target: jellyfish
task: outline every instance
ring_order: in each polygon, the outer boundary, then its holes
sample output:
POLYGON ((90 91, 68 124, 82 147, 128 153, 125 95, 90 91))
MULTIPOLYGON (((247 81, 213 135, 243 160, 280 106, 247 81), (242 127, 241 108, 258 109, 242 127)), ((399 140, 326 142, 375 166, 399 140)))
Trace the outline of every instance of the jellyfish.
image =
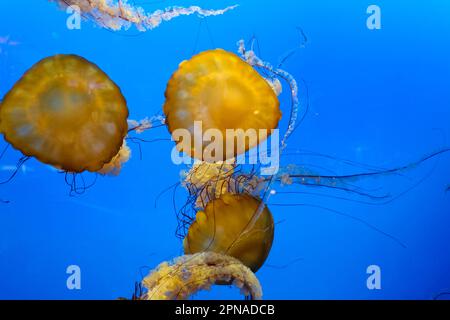
POLYGON ((118 176, 120 173, 124 164, 124 163, 128 162, 131 156, 131 150, 127 143, 125 139, 124 142, 118 153, 114 156, 110 162, 105 164, 98 172, 99 173, 103 175, 116 176, 118 176))
POLYGON ((44 163, 64 171, 76 174, 86 171, 107 173, 115 169, 130 155, 124 142, 128 128, 127 122, 128 112, 126 101, 119 88, 99 67, 83 58, 75 55, 55 55, 42 60, 29 69, 5 96, 0 106, 0 130, 7 142, 20 151, 27 157, 33 157, 44 163))
POLYGON ((254 272, 258 271, 268 257, 274 238, 274 223, 272 215, 267 207, 264 206, 263 212, 255 224, 249 229, 246 227, 261 204, 261 200, 246 194, 236 194, 226 193, 208 203, 204 211, 198 211, 194 222, 190 227, 184 242, 184 248, 185 254, 190 254, 209 251, 229 255, 236 258, 249 268, 254 272))
POLYGON ((210 142, 199 140, 199 132, 194 124, 199 123, 202 131, 217 130, 224 139, 217 142, 223 144, 222 149, 223 153, 222 160, 230 159, 256 146, 268 137, 244 140, 243 143, 233 143, 233 147, 227 147, 229 135, 229 130, 245 132, 249 130, 265 130, 269 133, 277 127, 281 118, 280 103, 271 85, 250 65, 234 54, 221 49, 216 49, 203 52, 180 64, 179 68, 172 76, 168 83, 165 95, 166 99, 163 109, 166 118, 166 122, 179 151, 199 160, 210 160, 204 154, 210 142), (187 141, 178 135, 179 130, 187 130, 191 138, 187 141))
POLYGON ((239 288, 244 296, 257 300, 262 299, 262 291, 260 283, 253 272, 238 260, 229 256, 212 252, 204 252, 191 255, 187 255, 177 258, 171 263, 165 262, 161 264, 146 277, 142 280, 143 287, 148 290, 140 298, 140 300, 184 300, 201 290, 208 290, 214 285, 233 285, 239 288))
POLYGON ((64 8, 70 7, 92 20, 101 26, 114 31, 124 29, 128 29, 133 25, 140 31, 151 30, 159 26, 162 22, 169 21, 180 16, 186 16, 196 14, 201 17, 215 16, 223 14, 234 9, 238 6, 230 6, 223 9, 213 10, 203 9, 197 6, 186 7, 169 7, 164 10, 158 10, 149 14, 145 12, 143 8, 131 5, 125 0, 109 1, 103 0, 50 0, 56 2, 64 8))

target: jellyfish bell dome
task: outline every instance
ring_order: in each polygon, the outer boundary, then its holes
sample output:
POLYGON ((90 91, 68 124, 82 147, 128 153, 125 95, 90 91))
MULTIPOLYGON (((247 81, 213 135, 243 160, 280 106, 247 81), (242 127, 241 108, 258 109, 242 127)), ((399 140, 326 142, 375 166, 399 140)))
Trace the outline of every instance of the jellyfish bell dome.
POLYGON ((280 104, 276 94, 268 82, 251 66, 235 54, 219 49, 203 52, 180 64, 179 68, 169 80, 165 94, 166 99, 163 109, 167 119, 166 123, 180 151, 194 158, 205 161, 204 151, 209 142, 202 142, 199 148, 193 140, 198 138, 194 127, 195 122, 200 122, 204 132, 210 129, 216 129, 221 132, 224 144, 227 137, 227 130, 241 130, 245 132, 250 129, 258 130, 265 129, 268 135, 264 138, 246 142, 231 149, 225 146, 222 160, 226 160, 243 153, 256 146, 270 134, 272 129, 276 128, 281 118, 280 104), (188 145, 173 133, 178 129, 185 129, 191 133, 192 140, 188 145))
POLYGON ((192 254, 202 252, 212 252, 229 255, 239 260, 254 272, 260 269, 269 255, 272 245, 274 237, 274 223, 272 215, 267 207, 262 204, 261 200, 246 194, 237 194, 225 193, 220 197, 208 203, 204 211, 199 211, 194 222, 190 227, 187 235, 184 240, 184 248, 185 254, 192 254), (261 214, 254 224, 250 225, 254 216, 263 205, 261 214))
POLYGON ((83 58, 75 55, 56 55, 43 59, 28 70, 5 96, 0 106, 0 130, 7 142, 27 156, 34 157, 40 161, 66 171, 77 173, 85 171, 96 172, 113 159, 122 147, 128 128, 127 124, 128 110, 125 99, 119 88, 99 67, 83 58))

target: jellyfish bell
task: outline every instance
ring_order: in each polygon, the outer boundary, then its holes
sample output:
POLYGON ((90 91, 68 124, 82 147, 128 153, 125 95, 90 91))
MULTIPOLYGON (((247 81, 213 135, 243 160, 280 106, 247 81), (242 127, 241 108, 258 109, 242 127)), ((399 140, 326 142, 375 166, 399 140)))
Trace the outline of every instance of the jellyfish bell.
POLYGON ((204 211, 199 211, 194 222, 190 227, 184 242, 184 248, 185 254, 192 254, 202 252, 214 252, 231 256, 238 259, 245 265, 255 272, 261 268, 268 256, 272 246, 274 235, 274 223, 272 215, 267 207, 258 199, 252 196, 245 194, 237 194, 225 193, 220 197, 212 201, 207 204, 204 211), (248 227, 255 213, 262 208, 262 213, 254 224, 248 227))
POLYGON ((127 123, 128 111, 126 101, 117 85, 96 65, 76 55, 56 55, 43 59, 28 70, 5 96, 0 106, 0 130, 7 142, 27 156, 36 158, 42 162, 68 172, 77 173, 85 171, 98 172, 119 153, 128 129, 127 123))
POLYGON ((271 130, 276 128, 281 118, 280 103, 272 87, 253 67, 236 55, 221 49, 217 49, 200 53, 189 60, 181 63, 178 69, 169 80, 165 94, 166 99, 163 109, 166 116, 166 122, 179 151, 199 160, 208 161, 204 151, 211 145, 209 139, 203 139, 202 133, 214 130, 222 135, 222 155, 219 160, 227 160, 245 152, 256 146, 271 134, 271 130), (248 132, 249 129, 258 132, 265 131, 266 135, 257 135, 255 139, 248 139, 244 136, 244 143, 234 143, 230 147, 230 136, 230 132, 248 132), (191 139, 187 141, 178 135, 179 130, 187 130, 191 139), (201 133, 197 128, 197 123, 201 123, 201 133))

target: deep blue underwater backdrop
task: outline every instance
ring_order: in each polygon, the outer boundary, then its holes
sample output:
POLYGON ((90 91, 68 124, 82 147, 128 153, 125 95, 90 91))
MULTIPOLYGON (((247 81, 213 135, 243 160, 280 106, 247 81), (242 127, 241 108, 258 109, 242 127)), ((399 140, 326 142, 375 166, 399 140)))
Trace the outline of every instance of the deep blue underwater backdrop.
MULTIPOLYGON (((293 52, 283 67, 302 83, 300 93, 303 109, 309 101, 309 111, 304 121, 289 141, 289 150, 306 150, 330 156, 292 156, 286 161, 315 170, 323 166, 339 174, 364 171, 368 167, 344 164, 341 159, 387 169, 409 164, 450 145, 450 3, 444 0, 410 1, 241 0, 135 1, 149 12, 172 5, 195 5, 216 9, 237 3, 239 7, 221 16, 202 19, 196 16, 180 17, 144 34, 134 30, 114 33, 83 20, 81 30, 67 30, 66 25, 67 14, 52 3, 44 0, 0 1, 0 96, 4 95, 27 69, 42 58, 59 53, 74 53, 98 64, 121 88, 130 109, 130 118, 139 119, 159 113, 164 100, 165 85, 180 62, 203 50, 220 47, 235 53, 237 40, 257 38, 259 56, 275 65, 286 53, 293 52), (382 11, 381 30, 369 30, 366 25, 368 5, 377 4, 382 11)), ((63 175, 34 160, 29 160, 10 184, 0 185, 0 199, 11 201, 0 205, 0 299, 113 299, 132 296, 135 283, 160 263, 182 254, 182 243, 175 235, 177 223, 170 192, 157 197, 164 190, 180 180, 180 168, 171 162, 172 141, 162 141, 142 145, 143 155, 133 145, 133 158, 127 163, 119 177, 101 177, 82 195, 71 197, 63 175), (81 290, 68 290, 66 267, 77 264, 81 269, 81 290)), ((335 189, 325 190, 305 186, 279 187, 269 206, 277 222, 275 240, 268 262, 257 274, 263 287, 265 299, 420 299, 449 298, 450 287, 450 154, 442 154, 396 175, 385 175, 352 181, 376 192, 381 186, 390 197, 387 201, 369 201, 335 189), (381 290, 367 289, 367 268, 373 264, 381 268, 381 290)), ((236 288, 216 287, 212 291, 198 294, 195 299, 216 299, 241 298, 236 288)), ((21 154, 10 149, 0 162, 0 180, 7 178, 21 154)), ((146 139, 169 138, 167 129, 148 131, 146 139)), ((288 95, 283 95, 283 114, 289 113, 288 95)), ((180 204, 187 196, 180 189, 174 197, 180 204)), ((1 150, 6 143, 0 139, 1 150)), ((94 177, 86 175, 88 183, 94 177)))

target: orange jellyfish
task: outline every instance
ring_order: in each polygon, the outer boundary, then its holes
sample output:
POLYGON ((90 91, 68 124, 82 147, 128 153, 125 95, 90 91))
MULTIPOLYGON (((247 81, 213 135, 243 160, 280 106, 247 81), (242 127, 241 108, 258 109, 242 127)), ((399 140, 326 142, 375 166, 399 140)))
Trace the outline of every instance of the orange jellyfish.
POLYGON ((199 211, 184 240, 184 248, 185 254, 190 254, 202 252, 213 252, 228 255, 238 259, 255 273, 263 265, 268 256, 271 249, 274 237, 274 223, 272 215, 267 207, 258 199, 250 195, 225 193, 218 198, 209 202, 206 206, 204 211, 199 211), (250 224, 256 212, 262 208, 262 212, 254 224, 250 224))
POLYGON ((113 157, 109 163, 107 163, 99 170, 97 172, 103 175, 116 176, 118 176, 120 173, 124 164, 124 163, 128 162, 131 156, 131 150, 129 146, 127 144, 125 140, 124 141, 124 142, 118 153, 113 157))
POLYGON ((236 143, 232 149, 224 147, 223 161, 232 158, 256 146, 270 135, 272 129, 276 128, 281 118, 280 104, 276 94, 269 83, 249 64, 236 55, 221 49, 217 49, 203 52, 195 56, 190 60, 181 63, 179 68, 173 75, 168 83, 165 94, 166 100, 163 109, 166 116, 166 122, 169 130, 180 151, 196 159, 205 160, 204 152, 209 143, 203 141, 197 147, 195 139, 199 138, 194 126, 194 122, 200 122, 203 133, 210 129, 217 129, 224 137, 223 144, 228 139, 227 130, 241 131, 266 129, 267 136, 262 138, 258 136, 256 140, 247 139, 243 144, 236 143), (185 141, 176 134, 177 129, 189 130, 191 141, 185 141))
POLYGON ((81 57, 74 55, 56 55, 44 59, 37 63, 29 70, 22 77, 6 95, 0 107, 0 130, 7 142, 27 156, 36 158, 42 162, 71 173, 79 173, 84 171, 97 172, 117 156, 122 148, 128 128, 127 124, 128 110, 125 99, 117 85, 97 66, 81 57))

